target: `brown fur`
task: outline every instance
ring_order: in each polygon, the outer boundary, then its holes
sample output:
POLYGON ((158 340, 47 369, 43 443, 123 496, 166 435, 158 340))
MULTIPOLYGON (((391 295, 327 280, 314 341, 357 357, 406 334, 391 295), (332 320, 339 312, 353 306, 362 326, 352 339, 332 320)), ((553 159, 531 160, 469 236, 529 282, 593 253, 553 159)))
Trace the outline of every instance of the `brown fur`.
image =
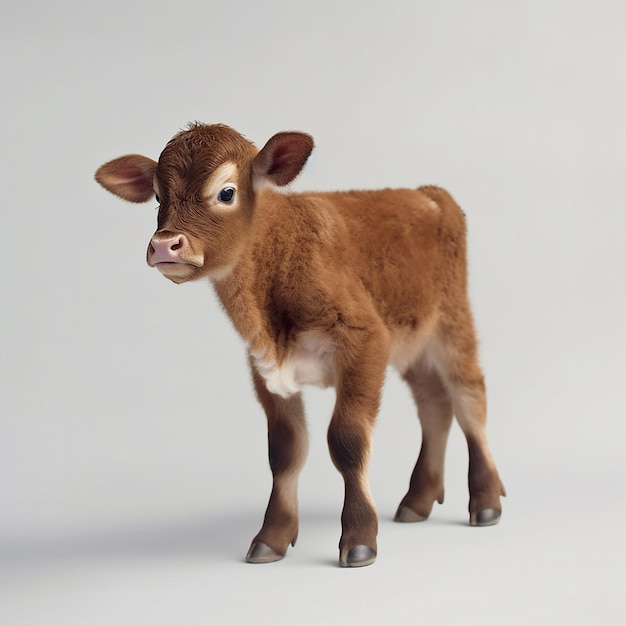
POLYGON ((228 126, 195 124, 170 140, 157 162, 133 154, 110 162, 99 168, 95 178, 112 193, 129 200, 147 201, 152 185, 160 200, 158 228, 148 248, 148 261, 176 283, 209 276, 228 315, 248 346, 256 393, 267 415, 270 461, 274 484, 262 529, 254 539, 247 559, 254 563, 280 559, 297 536, 297 475, 305 459, 307 446, 300 386, 309 383, 335 386, 338 397, 327 435, 331 456, 346 483, 339 562, 345 566, 367 565, 376 558, 377 519, 367 484, 371 432, 377 415, 387 364, 395 364, 413 391, 423 429, 422 448, 407 491, 395 517, 399 521, 419 521, 429 516, 434 501, 443 502, 443 465, 447 435, 455 414, 467 438, 469 453, 470 524, 487 525, 498 522, 503 489, 485 439, 486 407, 483 376, 477 361, 477 344, 467 296, 465 218, 448 192, 436 187, 324 193, 279 193, 275 187, 287 185, 300 172, 314 145, 310 137, 301 133, 278 133, 260 151, 228 126))

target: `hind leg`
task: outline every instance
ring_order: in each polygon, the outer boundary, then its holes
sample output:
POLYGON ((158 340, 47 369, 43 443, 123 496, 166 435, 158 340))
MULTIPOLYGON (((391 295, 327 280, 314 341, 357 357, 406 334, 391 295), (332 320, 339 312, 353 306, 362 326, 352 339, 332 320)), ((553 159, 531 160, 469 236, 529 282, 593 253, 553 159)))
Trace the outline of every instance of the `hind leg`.
POLYGON ((500 496, 506 495, 488 446, 486 430, 486 406, 484 382, 481 374, 472 380, 467 378, 451 382, 455 414, 467 441, 469 457, 468 484, 470 497, 469 504, 470 526, 486 526, 496 524, 501 516, 500 496))
POLYGON ((410 387, 417 405, 422 432, 421 450, 410 480, 409 490, 401 502, 395 516, 396 522, 415 522, 427 519, 435 501, 441 504, 444 498, 444 466, 446 445, 453 416, 452 401, 439 373, 422 358, 404 374, 404 378, 410 387))
POLYGON ((500 496, 506 495, 488 446, 486 428, 486 399, 484 378, 477 357, 477 347, 470 315, 468 311, 464 320, 460 310, 456 319, 465 323, 450 326, 434 345, 433 353, 452 400, 454 413, 467 441, 469 457, 468 484, 470 497, 469 504, 470 526, 485 526, 497 523, 501 515, 500 496))

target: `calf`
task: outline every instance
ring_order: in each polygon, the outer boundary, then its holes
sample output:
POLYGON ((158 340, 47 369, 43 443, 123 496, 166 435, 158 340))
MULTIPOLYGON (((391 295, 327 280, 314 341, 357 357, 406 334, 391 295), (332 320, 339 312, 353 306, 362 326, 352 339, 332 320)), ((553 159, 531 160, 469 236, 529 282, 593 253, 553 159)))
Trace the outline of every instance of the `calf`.
POLYGON ((96 173, 96 180, 113 194, 135 203, 157 198, 159 226, 148 245, 147 262, 175 284, 208 277, 224 308, 247 345, 254 386, 268 421, 269 461, 273 476, 273 486, 262 526, 247 554, 248 563, 279 561, 298 535, 297 482, 308 448, 301 389, 304 384, 336 387, 336 402, 328 431, 329 452, 346 485, 338 563, 345 567, 365 566, 376 560, 377 517, 367 481, 371 437, 388 363, 394 365, 409 385, 416 402, 422 429, 421 449, 406 492, 394 520, 411 523, 427 519, 435 501, 443 503, 444 450, 454 415, 466 436, 469 452, 469 522, 476 527, 495 524, 501 516, 500 496, 505 493, 487 444, 485 386, 477 358, 477 343, 467 295, 465 215, 446 191, 434 186, 407 189, 321 193, 286 193, 279 191, 299 174, 313 149, 313 138, 300 132, 282 132, 273 136, 261 150, 228 126, 193 124, 172 138, 156 162, 142 155, 128 155, 104 164, 96 173))

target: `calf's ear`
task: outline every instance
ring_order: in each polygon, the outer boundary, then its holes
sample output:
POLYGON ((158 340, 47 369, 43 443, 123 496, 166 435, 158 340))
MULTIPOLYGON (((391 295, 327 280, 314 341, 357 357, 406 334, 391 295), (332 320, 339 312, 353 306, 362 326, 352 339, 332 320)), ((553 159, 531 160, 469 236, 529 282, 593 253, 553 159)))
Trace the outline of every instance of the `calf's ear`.
POLYGON ((113 160, 103 165, 96 171, 95 178, 98 183, 116 196, 129 201, 139 203, 148 201, 155 195, 153 184, 157 163, 151 159, 141 155, 127 155, 113 160))
POLYGON ((313 139, 310 135, 299 132, 281 132, 271 137, 265 145, 256 156, 253 162, 253 176, 260 182, 264 180, 278 186, 286 185, 296 178, 302 169, 313 149, 314 145, 313 139))

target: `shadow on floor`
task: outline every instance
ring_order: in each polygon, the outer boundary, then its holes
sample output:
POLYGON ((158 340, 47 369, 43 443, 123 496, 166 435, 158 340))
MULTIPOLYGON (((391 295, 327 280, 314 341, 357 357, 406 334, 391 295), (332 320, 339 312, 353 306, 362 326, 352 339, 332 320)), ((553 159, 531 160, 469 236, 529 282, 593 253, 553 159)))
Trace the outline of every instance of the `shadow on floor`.
MULTIPOLYGON (((250 542, 258 530, 262 519, 258 512, 243 512, 234 514, 200 517, 193 519, 159 520, 152 523, 143 521, 136 524, 88 530, 78 533, 49 537, 39 536, 26 539, 13 540, 9 537, 0 537, 0 569, 8 570, 22 566, 52 565, 56 562, 80 561, 96 559, 152 559, 183 558, 216 559, 242 563, 250 542)), ((327 532, 333 539, 338 521, 336 513, 315 512, 302 514, 301 523, 314 531, 327 532)))
POLYGON ((48 537, 34 537, 29 540, 13 541, 9 538, 0 539, 0 564, 1 568, 30 564, 35 565, 60 561, 105 558, 119 559, 128 558, 188 558, 196 555, 200 558, 213 558, 242 560, 242 553, 254 534, 258 519, 258 511, 256 515, 242 513, 237 515, 175 520, 161 520, 150 523, 142 522, 135 525, 117 526, 85 531, 71 535, 48 537))

